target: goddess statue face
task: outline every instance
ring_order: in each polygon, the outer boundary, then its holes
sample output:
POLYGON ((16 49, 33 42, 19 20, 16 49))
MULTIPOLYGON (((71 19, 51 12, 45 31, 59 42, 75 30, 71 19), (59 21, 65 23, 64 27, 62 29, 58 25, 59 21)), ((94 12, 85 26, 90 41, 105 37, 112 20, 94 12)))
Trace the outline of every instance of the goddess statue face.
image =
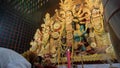
POLYGON ((60 11, 60 14, 62 18, 65 18, 65 11, 60 11))
POLYGON ((67 11, 65 17, 66 15, 66 24, 70 24, 71 23, 73 19, 72 12, 71 11, 67 11))
POLYGON ((68 16, 72 16, 72 12, 70 11, 66 11, 66 18, 68 16))

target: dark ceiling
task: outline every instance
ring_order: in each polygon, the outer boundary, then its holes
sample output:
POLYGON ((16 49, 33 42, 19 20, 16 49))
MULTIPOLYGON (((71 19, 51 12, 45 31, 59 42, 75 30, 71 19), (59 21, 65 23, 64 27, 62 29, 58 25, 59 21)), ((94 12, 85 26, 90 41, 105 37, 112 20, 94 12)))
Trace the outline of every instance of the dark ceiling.
POLYGON ((45 13, 48 12, 52 15, 54 14, 54 9, 58 8, 58 6, 59 0, 0 0, 0 7, 4 9, 6 9, 10 12, 12 12, 21 16, 25 17, 25 19, 28 19, 34 21, 32 22, 37 22, 38 24, 38 22, 42 23, 43 21, 42 20, 44 16, 45 13))

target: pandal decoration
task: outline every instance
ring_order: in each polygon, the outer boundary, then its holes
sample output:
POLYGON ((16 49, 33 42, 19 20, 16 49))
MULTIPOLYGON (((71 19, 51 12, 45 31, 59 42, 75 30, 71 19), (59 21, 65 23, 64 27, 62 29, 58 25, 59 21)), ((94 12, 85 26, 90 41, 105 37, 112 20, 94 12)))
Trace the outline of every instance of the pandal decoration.
POLYGON ((108 33, 104 31, 103 22, 103 15, 102 17, 103 12, 102 3, 98 0, 82 0, 78 3, 76 3, 76 0, 60 0, 60 9, 56 9, 55 12, 55 14, 51 17, 49 13, 46 13, 44 20, 45 23, 41 25, 42 29, 41 32, 38 28, 37 30, 34 37, 34 41, 31 41, 30 45, 32 45, 31 49, 30 47, 30 51, 36 52, 38 55, 39 56, 45 57, 45 55, 49 55, 50 60, 54 63, 62 63, 67 62, 66 57, 66 52, 69 48, 70 49, 72 62, 89 61, 105 60, 109 58, 104 58, 104 56, 110 57, 109 59, 111 60, 116 58, 114 54, 114 53, 111 42, 109 37, 109 33, 108 33), (81 57, 82 55, 82 59, 81 57))

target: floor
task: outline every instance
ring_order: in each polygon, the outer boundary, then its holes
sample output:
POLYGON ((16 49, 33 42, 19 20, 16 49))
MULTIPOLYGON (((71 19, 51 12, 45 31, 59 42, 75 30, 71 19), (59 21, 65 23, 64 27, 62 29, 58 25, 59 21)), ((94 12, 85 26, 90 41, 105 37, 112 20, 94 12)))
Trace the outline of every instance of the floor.
MULTIPOLYGON (((83 68, 116 68, 120 68, 120 63, 119 63, 112 64, 112 67, 110 67, 110 64, 85 64, 83 68)), ((67 68, 67 65, 61 65, 59 66, 57 67, 59 68, 67 68)), ((74 68, 82 68, 82 66, 80 65, 75 66, 77 67, 73 67, 74 68)), ((71 67, 71 68, 72 68, 72 67, 71 67)))

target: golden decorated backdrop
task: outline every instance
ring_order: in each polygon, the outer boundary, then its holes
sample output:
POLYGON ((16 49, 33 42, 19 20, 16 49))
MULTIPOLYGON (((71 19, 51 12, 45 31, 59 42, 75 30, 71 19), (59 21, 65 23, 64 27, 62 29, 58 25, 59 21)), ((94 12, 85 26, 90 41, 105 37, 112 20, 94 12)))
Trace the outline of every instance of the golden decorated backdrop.
POLYGON ((110 59, 114 59, 115 58, 114 53, 111 42, 109 37, 109 33, 105 32, 103 25, 103 10, 102 3, 98 0, 60 0, 59 6, 60 4, 60 9, 56 9, 54 15, 52 16, 48 13, 47 12, 44 18, 44 22, 41 26, 42 30, 37 29, 36 34, 35 32, 34 40, 31 41, 30 45, 32 46, 30 49, 30 51, 36 52, 39 56, 46 57, 46 55, 48 56, 53 63, 59 63, 66 62, 66 50, 69 49, 70 49, 72 62, 89 61, 103 60, 107 60, 108 58, 105 58, 109 56, 109 60, 110 59), (82 58, 80 57, 83 56, 82 58))

